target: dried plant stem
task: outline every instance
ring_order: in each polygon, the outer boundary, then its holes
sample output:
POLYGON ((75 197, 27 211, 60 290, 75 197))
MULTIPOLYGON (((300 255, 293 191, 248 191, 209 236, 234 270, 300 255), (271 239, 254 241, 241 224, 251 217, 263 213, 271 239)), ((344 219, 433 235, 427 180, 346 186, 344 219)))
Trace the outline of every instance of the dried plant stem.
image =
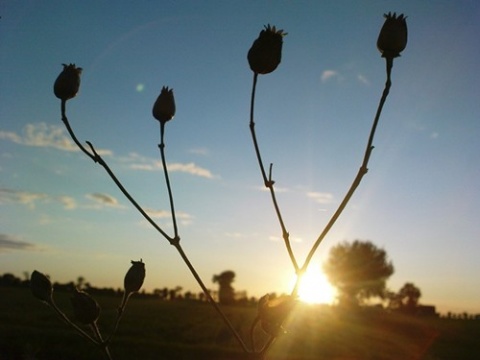
POLYGON ((98 346, 100 346, 100 342, 96 340, 70 320, 58 307, 52 298, 48 304, 49 305, 53 308, 56 313, 61 319, 63 321, 68 325, 71 327, 87 340, 98 346))
POLYGON ((160 127, 160 135, 161 141, 158 146, 160 150, 162 163, 169 199, 171 212, 172 220, 174 231, 174 240, 177 244, 180 240, 178 233, 178 229, 177 225, 175 208, 174 205, 173 194, 171 188, 167 166, 165 154, 164 131, 165 133, 165 122, 161 122, 160 127))
POLYGON ((86 142, 89 146, 92 152, 91 154, 78 140, 69 123, 69 121, 66 115, 65 106, 65 101, 62 101, 61 107, 62 115, 62 120, 66 127, 72 139, 83 152, 96 163, 97 163, 103 167, 120 190, 125 196, 132 204, 153 227, 159 232, 170 242, 174 241, 170 236, 157 225, 135 200, 124 187, 109 167, 105 160, 97 153, 94 147, 91 142, 86 142))
MULTIPOLYGON (((154 228, 174 246, 187 266, 209 301, 232 333, 244 351, 248 353, 249 350, 238 333, 213 298, 184 251, 180 244, 180 238, 178 234, 173 197, 169 179, 164 150, 164 129, 162 125, 161 129, 161 142, 159 145, 169 197, 172 215, 172 219, 174 226, 174 237, 171 237, 156 224, 129 193, 115 175, 101 156, 96 151, 92 144, 87 141, 92 153, 85 149, 83 145, 78 140, 73 130, 70 125, 66 114, 65 101, 62 101, 61 106, 62 119, 72 139, 83 152, 95 162, 103 167, 120 190, 134 206, 154 228)), ((104 347, 110 342, 118 327, 128 298, 123 300, 118 313, 115 325, 114 330, 110 336, 104 343, 104 347)), ((82 335, 87 336, 88 339, 99 345, 96 341, 83 331, 82 335)), ((72 325, 76 327, 76 325, 72 323, 65 317, 72 325)), ((81 332, 82 330, 77 327, 81 332)))
POLYGON ((106 356, 109 360, 113 360, 112 359, 108 346, 108 343, 103 341, 103 339, 97 324, 96 322, 95 322, 90 325, 90 326, 95 336, 98 340, 99 341, 99 345, 102 349, 106 356))
POLYGON ((186 254, 180 244, 180 239, 178 232, 173 195, 171 188, 165 154, 165 145, 164 141, 165 123, 161 122, 160 127, 160 142, 159 147, 161 155, 163 169, 168 192, 172 219, 174 230, 174 242, 172 244, 178 252, 205 295, 211 304, 220 316, 245 352, 249 352, 247 347, 229 320, 212 297, 209 291, 186 254))
POLYGON ((124 292, 121 303, 118 309, 117 310, 117 316, 115 322, 114 328, 112 332, 108 338, 103 342, 107 345, 111 342, 118 329, 119 325, 124 313, 125 308, 130 297, 131 293, 124 292))
MULTIPOLYGON (((267 178, 261 157, 257 139, 254 128, 254 108, 255 94, 257 79, 257 74, 254 75, 251 98, 250 115, 250 128, 255 149, 265 186, 270 189, 272 199, 284 236, 284 240, 289 254, 296 271, 297 277, 293 289, 291 293, 292 297, 296 297, 300 283, 301 278, 307 269, 318 247, 342 213, 360 183, 363 177, 368 171, 368 163, 372 152, 374 148, 373 141, 380 116, 391 86, 391 72, 393 65, 393 58, 386 58, 386 71, 387 77, 385 85, 376 113, 370 132, 363 160, 360 168, 354 180, 344 198, 330 220, 325 227, 315 242, 307 256, 304 263, 300 269, 297 264, 288 239, 288 233, 285 228, 276 199, 271 176, 272 164, 270 167, 269 177, 267 178)), ((267 342, 259 353, 260 358, 264 357, 268 350, 275 340, 275 337, 271 337, 267 342)), ((253 345, 253 328, 252 326, 251 335, 253 345)))
POLYGON ((204 293, 207 298, 209 302, 220 316, 235 338, 239 344, 246 353, 250 352, 248 348, 227 317, 223 312, 217 303, 213 298, 199 275, 181 246, 179 242, 173 245, 177 250, 192 274, 204 293))
POLYGON ((282 232, 282 236, 290 258, 297 275, 299 271, 299 267, 290 244, 289 234, 284 223, 276 197, 274 187, 274 182, 272 179, 272 170, 273 164, 270 164, 269 175, 267 179, 267 177, 260 152, 255 130, 254 113, 255 96, 258 74, 254 72, 254 75, 251 95, 250 116, 250 121, 249 125, 254 146, 257 158, 262 175, 265 187, 269 189, 275 210, 282 232))
POLYGON ((368 171, 368 163, 372 152, 374 148, 373 141, 375 133, 383 107, 390 90, 391 84, 391 71, 393 64, 393 58, 386 58, 386 68, 387 78, 383 92, 377 110, 371 129, 364 156, 361 166, 353 182, 341 203, 324 229, 321 233, 312 247, 300 271, 305 271, 318 247, 330 230, 345 208, 350 199, 360 183, 363 177, 368 171))

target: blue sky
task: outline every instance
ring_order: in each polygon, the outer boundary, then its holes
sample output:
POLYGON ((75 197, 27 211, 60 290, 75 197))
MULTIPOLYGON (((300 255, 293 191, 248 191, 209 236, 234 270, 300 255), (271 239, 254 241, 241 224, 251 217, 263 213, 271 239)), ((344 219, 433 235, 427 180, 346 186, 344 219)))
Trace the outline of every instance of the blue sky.
POLYGON ((368 172, 346 210, 318 250, 312 266, 320 267, 330 248, 343 241, 369 240, 386 250, 396 269, 387 286, 396 291, 406 282, 414 282, 423 292, 422 302, 436 305, 441 310, 480 312, 480 228, 477 217, 480 212, 480 147, 478 45, 480 6, 476 1, 372 1, 300 2, 280 1, 147 1, 110 3, 98 1, 4 1, 0 6, 0 176, 0 273, 11 272, 19 276, 36 269, 63 283, 81 275, 96 286, 120 286, 131 259, 143 259, 147 266, 146 288, 182 286, 197 292, 198 287, 172 246, 156 233, 126 201, 101 167, 95 165, 74 147, 61 123, 59 102, 51 88, 64 63, 75 63, 84 69, 79 95, 67 103, 67 114, 79 139, 91 141, 132 194, 167 232, 171 232, 167 198, 157 145, 159 141, 158 123, 150 116, 153 103, 164 85, 174 89, 178 112, 166 131, 166 147, 183 247, 210 288, 212 275, 231 268, 238 274, 233 287, 259 297, 269 291, 288 292, 293 270, 281 239, 281 234, 268 193, 263 190, 248 127, 252 75, 245 54, 264 25, 273 24, 289 33, 284 40, 282 63, 274 73, 259 77, 256 107, 257 134, 265 163, 273 162, 278 198, 298 258, 302 260, 345 194, 361 163, 368 133, 385 81, 385 65, 375 45, 385 12, 394 11, 408 15, 409 42, 401 57, 394 62, 393 85, 378 128, 368 172))

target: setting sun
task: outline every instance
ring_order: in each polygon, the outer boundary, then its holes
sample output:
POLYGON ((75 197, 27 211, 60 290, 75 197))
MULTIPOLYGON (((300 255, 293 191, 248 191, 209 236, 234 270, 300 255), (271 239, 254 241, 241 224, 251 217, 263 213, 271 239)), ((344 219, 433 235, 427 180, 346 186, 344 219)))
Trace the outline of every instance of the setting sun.
POLYGON ((302 278, 300 283, 298 295, 300 300, 307 303, 316 304, 331 304, 334 302, 336 295, 336 291, 330 283, 325 275, 321 270, 319 266, 311 265, 302 278))

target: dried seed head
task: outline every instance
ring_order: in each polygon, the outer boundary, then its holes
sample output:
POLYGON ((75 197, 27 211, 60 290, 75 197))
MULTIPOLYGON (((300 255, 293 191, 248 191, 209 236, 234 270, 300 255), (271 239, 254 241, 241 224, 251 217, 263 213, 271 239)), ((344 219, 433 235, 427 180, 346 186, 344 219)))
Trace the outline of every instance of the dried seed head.
POLYGON ((134 292, 138 292, 143 284, 146 275, 145 264, 141 261, 131 261, 132 265, 125 275, 124 284, 126 295, 134 292))
POLYGON ((247 56, 250 67, 252 71, 258 74, 267 74, 273 72, 281 62, 283 38, 288 33, 284 33, 283 30, 277 30, 275 26, 266 25, 264 30, 260 32, 259 37, 255 40, 250 49, 247 56))
POLYGON ((267 294, 260 299, 258 305, 258 315, 263 330, 270 335, 275 336, 279 335, 283 330, 282 324, 293 308, 296 303, 295 299, 291 296, 282 296, 271 299, 269 295, 267 294))
POLYGON ((73 295, 70 300, 73 308, 75 318, 81 323, 86 325, 95 323, 99 317, 101 309, 98 303, 87 293, 83 291, 80 291, 75 287, 73 295))
POLYGON ((78 92, 80 85, 80 75, 82 71, 82 68, 77 68, 75 64, 71 64, 67 65, 66 64, 62 64, 64 68, 57 78, 54 84, 54 93, 56 97, 62 100, 67 100, 75 97, 78 92))
POLYGON ((154 104, 152 112, 154 118, 164 124, 165 123, 173 118, 175 114, 176 110, 175 102, 174 98, 173 89, 168 89, 170 88, 163 86, 161 92, 154 104))
POLYGON ((384 24, 380 32, 377 42, 377 47, 382 54, 382 57, 394 59, 393 58, 400 56, 400 52, 404 50, 407 44, 408 31, 407 30, 406 17, 402 13, 397 17, 395 12, 393 15, 389 12, 388 14, 384 14, 385 20, 384 24))
POLYGON ((52 302, 53 287, 51 282, 48 277, 41 273, 35 270, 31 276, 30 283, 30 287, 33 295, 37 298, 48 303, 52 302))

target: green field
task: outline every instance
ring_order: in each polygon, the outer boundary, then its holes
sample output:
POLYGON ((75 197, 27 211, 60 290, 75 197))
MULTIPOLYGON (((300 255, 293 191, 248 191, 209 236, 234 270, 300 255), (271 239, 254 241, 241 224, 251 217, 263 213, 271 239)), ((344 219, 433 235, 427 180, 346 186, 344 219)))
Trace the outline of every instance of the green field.
MULTIPOLYGON (((291 360, 301 359, 480 359, 480 320, 421 319, 392 314, 381 311, 370 311, 354 315, 343 315, 333 310, 307 306, 298 306, 287 326, 288 332, 276 341, 267 359, 291 360)), ((206 303, 182 301, 175 302, 132 298, 121 324, 118 333, 110 347, 113 359, 247 359, 212 308, 206 303)), ((0 288, 0 359, 105 359, 100 351, 75 333, 57 318, 53 311, 34 298, 27 288, 0 288)), ((256 313, 256 307, 233 307, 225 307, 226 315, 246 340, 249 326, 256 313)), ((108 335, 114 320, 120 298, 102 297, 97 299, 103 308, 99 324, 104 335, 108 335)), ((69 294, 58 293, 55 298, 60 307, 70 314, 69 294)))

